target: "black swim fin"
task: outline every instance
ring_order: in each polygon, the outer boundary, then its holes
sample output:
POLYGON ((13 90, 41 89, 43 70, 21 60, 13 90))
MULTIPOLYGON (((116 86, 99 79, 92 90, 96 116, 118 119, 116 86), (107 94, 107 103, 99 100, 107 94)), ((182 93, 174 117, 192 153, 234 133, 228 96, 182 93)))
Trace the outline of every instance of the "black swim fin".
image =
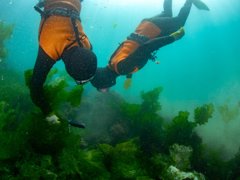
POLYGON ((69 124, 74 127, 81 128, 85 128, 85 124, 77 121, 72 120, 68 122, 70 123, 69 124))
POLYGON ((209 7, 203 2, 200 0, 193 0, 193 3, 198 9, 203 10, 210 11, 209 7))

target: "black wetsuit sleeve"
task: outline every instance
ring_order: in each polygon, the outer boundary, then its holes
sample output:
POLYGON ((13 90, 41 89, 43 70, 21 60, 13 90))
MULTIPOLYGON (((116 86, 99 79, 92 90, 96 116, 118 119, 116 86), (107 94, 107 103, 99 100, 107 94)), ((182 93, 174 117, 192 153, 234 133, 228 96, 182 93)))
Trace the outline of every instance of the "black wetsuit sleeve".
POLYGON ((171 43, 175 41, 175 38, 171 36, 165 36, 156 38, 153 39, 148 41, 140 47, 142 50, 143 48, 146 53, 150 53, 157 50, 162 47, 171 43))
POLYGON ((30 95, 32 100, 34 104, 40 108, 43 113, 43 114, 47 115, 52 112, 52 110, 49 103, 46 98, 44 94, 44 90, 43 86, 49 72, 52 67, 55 63, 57 61, 52 60, 42 49, 40 46, 39 49, 37 58, 33 71, 33 73, 30 85, 30 95))
POLYGON ((124 75, 130 74, 134 72, 136 69, 138 70, 145 66, 145 65, 150 57, 151 53, 158 49, 175 41, 174 37, 170 36, 165 36, 163 37, 159 37, 148 41, 144 44, 140 46, 137 50, 125 59, 124 60, 119 62, 117 66, 117 67, 119 74, 124 75))

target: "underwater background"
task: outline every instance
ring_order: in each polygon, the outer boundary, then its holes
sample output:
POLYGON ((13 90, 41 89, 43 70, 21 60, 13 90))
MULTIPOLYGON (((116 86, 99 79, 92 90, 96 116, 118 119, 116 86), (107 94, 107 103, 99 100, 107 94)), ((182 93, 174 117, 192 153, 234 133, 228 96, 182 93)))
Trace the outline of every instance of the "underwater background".
MULTIPOLYGON (((195 130, 205 144, 211 149, 215 150, 220 153, 223 160, 228 161, 235 157, 239 150, 240 144, 239 138, 240 134, 240 50, 239 42, 240 38, 239 34, 240 28, 240 0, 203 0, 210 8, 209 12, 201 11, 193 6, 185 26, 185 35, 181 40, 160 49, 157 54, 157 59, 161 64, 156 64, 151 61, 141 70, 133 75, 133 80, 132 87, 126 91, 123 87, 124 77, 117 79, 117 85, 110 90, 115 93, 115 92, 129 103, 142 103, 141 92, 147 92, 162 86, 161 94, 159 99, 161 103, 161 116, 170 121, 173 118, 178 115, 178 111, 184 111, 193 112, 195 108, 210 103, 214 105, 215 109, 209 121, 202 126, 198 126, 195 130)), ((135 28, 142 19, 147 17, 151 17, 161 12, 163 0, 83 0, 82 7, 81 17, 84 29, 90 40, 93 46, 93 50, 96 54, 98 59, 98 66, 106 66, 111 55, 118 46, 135 28)), ((33 68, 36 58, 38 46, 37 40, 40 15, 32 8, 38 1, 14 0, 1 0, 0 21, 13 26, 13 31, 11 36, 4 44, 8 52, 8 55, 5 60, 9 69, 22 75, 19 79, 24 87, 24 72, 28 69, 33 68)), ((109 96, 100 94, 89 84, 84 87, 84 91, 82 97, 82 101, 87 103, 81 105, 78 116, 83 119, 92 132, 97 130, 103 133, 98 127, 103 127, 104 123, 95 124, 89 119, 95 119, 95 116, 105 112, 108 119, 115 118, 116 114, 110 112, 112 109, 106 106, 104 110, 98 107, 102 105, 101 102, 108 101, 109 96)), ((173 10, 175 16, 183 4, 185 0, 173 0, 173 10)), ((64 72, 63 63, 60 60, 55 67, 64 72)), ((0 81, 4 81, 7 77, 0 72, 0 81)), ((194 119, 194 114, 190 113, 190 119, 194 119)), ((0 58, 0 64, 4 61, 0 58)), ((239 169, 239 163, 236 168, 239 169)))

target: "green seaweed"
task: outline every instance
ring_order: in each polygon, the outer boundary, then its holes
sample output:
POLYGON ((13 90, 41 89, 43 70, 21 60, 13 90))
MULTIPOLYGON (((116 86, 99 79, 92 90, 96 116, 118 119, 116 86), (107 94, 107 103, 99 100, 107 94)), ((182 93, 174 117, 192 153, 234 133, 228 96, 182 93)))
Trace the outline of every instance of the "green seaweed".
MULTIPOLYGON (((67 79, 64 73, 64 76, 60 76, 57 69, 52 69, 48 75, 44 88, 45 95, 47 99, 50 103, 52 107, 55 112, 58 112, 61 106, 65 103, 70 103, 71 107, 76 107, 80 105, 82 93, 83 93, 83 86, 70 86, 67 81, 67 79)), ((26 86, 30 88, 30 83, 33 71, 34 70, 30 69, 24 72, 25 82, 26 86)))
MULTIPOLYGON (((213 114, 213 105, 206 104, 195 109, 193 121, 189 120, 190 112, 185 111, 181 111, 172 120, 167 122, 161 114, 161 105, 158 99, 163 88, 157 88, 150 91, 141 93, 142 102, 133 104, 126 101, 117 94, 102 97, 107 99, 104 103, 111 112, 106 112, 106 116, 109 115, 110 122, 105 123, 106 127, 102 134, 98 134, 97 141, 90 141, 86 138, 88 131, 83 134, 80 130, 70 128, 67 121, 63 121, 58 125, 52 125, 45 121, 44 117, 40 112, 33 109, 30 100, 29 93, 21 81, 16 81, 18 74, 5 69, 7 81, 3 81, 4 86, 0 86, 0 93, 1 97, 0 104, 0 169, 1 179, 82 179, 87 180, 98 179, 102 180, 111 179, 132 179, 145 180, 162 179, 164 180, 173 179, 176 171, 180 178, 190 179, 194 177, 203 178, 202 173, 205 175, 206 179, 236 179, 239 175, 239 154, 228 163, 222 161, 218 153, 205 148, 195 130, 196 127, 206 124, 213 114), (21 101, 16 101, 19 97, 21 101)), ((60 76, 58 71, 54 69, 49 75, 46 84, 44 88, 49 99, 56 111, 60 111, 64 115, 78 106, 81 106, 81 96, 83 92, 83 87, 69 85, 67 79, 60 76)), ((25 85, 29 87, 32 71, 25 71, 25 85)), ((96 120, 102 122, 105 116, 98 114, 96 120)), ((89 108, 92 102, 92 98, 86 102, 89 108)), ((102 104, 101 100, 96 99, 94 103, 102 104)))
POLYGON ((61 122, 61 124, 57 126, 49 124, 47 121, 44 121, 44 117, 39 114, 32 114, 31 121, 28 126, 29 130, 28 131, 28 141, 35 153, 36 152, 42 154, 49 154, 53 155, 58 153, 62 150, 65 145, 65 138, 68 134, 67 122, 61 122))
POLYGON ((137 143, 135 139, 134 139, 118 144, 114 147, 111 146, 106 144, 100 145, 99 146, 99 147, 103 153, 104 157, 104 160, 106 168, 111 172, 111 179, 137 179, 143 177, 147 177, 147 175, 145 171, 141 168, 138 158, 139 150, 137 143))
POLYGON ((233 158, 228 162, 225 164, 229 167, 232 167, 231 172, 228 172, 228 178, 231 179, 236 179, 238 180, 240 176, 240 148, 237 153, 234 158, 233 158))
POLYGON ((194 113, 194 120, 193 122, 189 120, 189 112, 185 111, 180 111, 179 113, 167 127, 167 143, 170 145, 176 143, 184 145, 189 145, 193 147, 198 147, 198 144, 202 143, 199 137, 194 131, 194 130, 197 126, 198 125, 202 125, 208 122, 208 119, 212 117, 212 113, 214 112, 214 109, 212 104, 206 104, 202 106, 195 108, 194 113))
POLYGON ((0 101, 4 101, 8 103, 11 106, 16 108, 20 108, 19 114, 21 114, 25 111, 30 110, 32 109, 32 105, 29 97, 28 90, 24 85, 23 81, 21 78, 21 74, 7 68, 3 68, 1 71, 2 78, 0 81, 0 101))
POLYGON ((154 89, 151 91, 143 93, 145 92, 143 92, 141 93, 141 97, 143 101, 141 105, 141 110, 143 114, 148 115, 148 119, 150 115, 150 118, 152 114, 156 114, 157 112, 161 110, 161 106, 159 102, 159 96, 163 89, 160 87, 154 89))
POLYGON ((138 136, 140 139, 140 146, 143 151, 150 155, 153 154, 163 148, 163 144, 162 141, 160 141, 163 137, 163 130, 162 132, 163 120, 162 118, 159 114, 160 109, 161 111, 161 106, 159 100, 160 93, 161 93, 163 88, 159 87, 147 92, 142 92, 141 95, 142 100, 143 100, 141 104, 134 104, 124 103, 122 107, 122 113, 127 117, 125 118, 129 120, 130 130, 131 128, 130 136, 133 137, 138 136))
POLYGON ((221 116, 222 120, 226 123, 229 123, 230 121, 235 119, 238 118, 240 112, 239 107, 240 107, 240 103, 239 101, 236 105, 232 106, 228 105, 229 104, 224 104, 217 107, 218 112, 222 115, 221 116))
POLYGON ((206 104, 200 107, 197 107, 194 111, 194 116, 195 122, 199 124, 200 125, 202 125, 208 122, 208 119, 211 118, 214 111, 214 108, 213 104, 206 104))
POLYGON ((189 112, 180 111, 179 113, 166 128, 166 141, 168 145, 168 147, 175 143, 177 143, 183 145, 191 145, 190 143, 194 141, 193 137, 193 130, 196 126, 196 124, 197 123, 188 121, 189 113, 189 112))
POLYGON ((185 146, 176 144, 173 144, 170 148, 170 156, 173 162, 173 165, 176 167, 181 170, 189 170, 191 168, 191 164, 190 159, 191 158, 193 149, 189 146, 185 146))
POLYGON ((81 86, 75 86, 69 93, 68 91, 68 95, 66 101, 70 103, 71 106, 75 107, 80 105, 82 93, 83 93, 83 87, 81 86))
POLYGON ((25 70, 24 73, 25 85, 29 88, 30 88, 30 84, 32 75, 33 73, 33 69, 27 69, 29 70, 25 70))
POLYGON ((6 62, 2 61, 7 57, 7 50, 4 45, 6 40, 10 38, 12 34, 14 26, 13 25, 9 25, 0 20, 0 63, 2 63, 2 64, 6 62))

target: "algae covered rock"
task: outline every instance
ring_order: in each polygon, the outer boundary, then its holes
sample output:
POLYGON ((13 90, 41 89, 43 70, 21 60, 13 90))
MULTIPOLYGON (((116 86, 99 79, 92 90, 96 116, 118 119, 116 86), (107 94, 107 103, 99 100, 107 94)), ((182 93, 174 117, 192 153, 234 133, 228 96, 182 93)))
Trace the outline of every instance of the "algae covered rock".
POLYGON ((175 144, 170 147, 170 155, 176 167, 182 170, 187 170, 191 168, 191 164, 190 160, 192 153, 193 149, 191 147, 187 146, 180 145, 176 144, 175 144))
POLYGON ((167 170, 167 176, 166 180, 205 180, 205 178, 203 174, 195 172, 186 172, 182 171, 177 168, 173 166, 169 166, 169 168, 167 170))

